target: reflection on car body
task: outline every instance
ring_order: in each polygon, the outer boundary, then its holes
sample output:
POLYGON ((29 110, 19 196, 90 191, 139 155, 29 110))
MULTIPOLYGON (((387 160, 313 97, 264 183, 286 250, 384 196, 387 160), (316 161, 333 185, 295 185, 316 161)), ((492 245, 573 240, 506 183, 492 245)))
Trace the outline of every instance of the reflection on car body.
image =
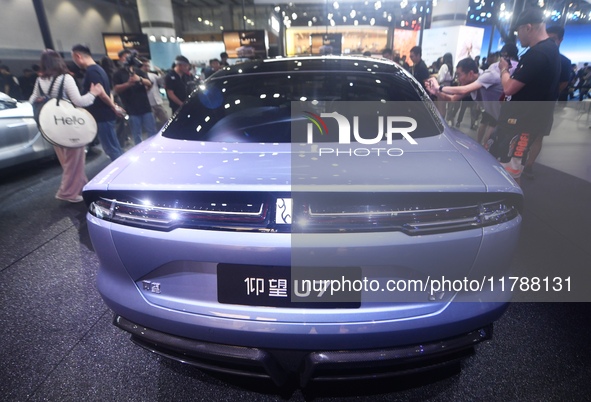
POLYGON ((137 146, 106 168, 85 187, 84 196, 89 206, 88 226, 100 263, 97 287, 108 306, 115 312, 115 325, 131 333, 134 342, 159 354, 208 369, 268 378, 280 384, 296 374, 302 383, 331 378, 373 378, 399 372, 410 372, 460 358, 477 343, 491 337, 491 325, 505 310, 511 295, 492 288, 476 292, 425 288, 432 278, 455 280, 505 274, 520 228, 522 192, 484 148, 443 123, 419 83, 392 62, 350 57, 312 57, 248 62, 221 70, 195 91, 160 134, 137 146), (353 124, 363 124, 364 135, 338 136, 346 118, 353 124), (415 144, 395 132, 408 131, 415 144), (388 124, 408 124, 391 130, 387 140, 388 124), (393 148, 400 150, 390 154, 376 150, 393 148), (404 116, 391 120, 375 116, 404 116), (335 150, 320 155, 320 148, 335 150))
POLYGON ((32 106, 27 102, 21 102, 11 98, 0 92, 0 169, 39 159, 53 156, 54 152, 53 148, 42 136, 33 117, 33 113, 32 106))

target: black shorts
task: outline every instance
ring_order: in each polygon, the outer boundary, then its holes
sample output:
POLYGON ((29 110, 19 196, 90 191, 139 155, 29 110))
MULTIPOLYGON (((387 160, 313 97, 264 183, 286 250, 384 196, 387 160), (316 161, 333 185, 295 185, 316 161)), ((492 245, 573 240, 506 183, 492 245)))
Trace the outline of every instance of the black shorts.
POLYGON ((527 159, 528 153, 531 145, 537 137, 537 135, 533 135, 506 124, 502 124, 496 127, 495 132, 491 135, 489 151, 492 155, 498 159, 501 164, 510 175, 515 178, 519 178, 522 172, 527 159))
POLYGON ((491 115, 485 111, 483 111, 481 116, 481 120, 480 123, 488 126, 495 127, 498 125, 497 120, 491 115))
POLYGON ((491 154, 497 158, 501 162, 507 162, 513 157, 522 159, 522 163, 524 164, 531 145, 535 139, 535 136, 529 133, 525 133, 520 130, 511 129, 505 125, 499 125, 491 137, 493 142, 489 150, 491 154))

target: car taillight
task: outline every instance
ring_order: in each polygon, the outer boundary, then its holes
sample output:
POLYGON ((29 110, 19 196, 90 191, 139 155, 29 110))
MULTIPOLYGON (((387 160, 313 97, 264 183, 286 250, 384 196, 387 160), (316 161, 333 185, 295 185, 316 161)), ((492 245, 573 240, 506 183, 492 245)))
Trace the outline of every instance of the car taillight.
POLYGON ((410 206, 406 208, 392 208, 385 205, 364 205, 364 211, 342 208, 330 207, 331 211, 315 209, 313 204, 309 205, 299 219, 295 218, 293 232, 358 232, 381 231, 400 231, 410 235, 418 235, 456 231, 488 226, 508 221, 519 215, 518 206, 508 200, 503 199, 496 201, 479 203, 470 205, 438 208, 429 208, 410 206))
POLYGON ((150 203, 140 204, 124 200, 101 198, 91 203, 89 209, 90 213, 99 218, 121 224, 159 230, 169 230, 179 227, 189 227, 207 229, 228 229, 237 230, 241 228, 247 230, 254 225, 264 224, 267 214, 266 205, 262 203, 255 204, 247 203, 240 205, 229 205, 223 202, 200 205, 191 204, 179 206, 166 206, 150 203))
POLYGON ((522 201, 521 195, 512 194, 498 194, 378 193, 233 193, 169 193, 161 192, 144 196, 140 193, 97 194, 89 198, 89 212, 95 217, 120 224, 164 231, 180 228, 216 230, 307 233, 398 231, 411 235, 418 235, 449 232, 479 228, 506 222, 518 216, 522 201), (283 220, 286 215, 289 219, 283 220))

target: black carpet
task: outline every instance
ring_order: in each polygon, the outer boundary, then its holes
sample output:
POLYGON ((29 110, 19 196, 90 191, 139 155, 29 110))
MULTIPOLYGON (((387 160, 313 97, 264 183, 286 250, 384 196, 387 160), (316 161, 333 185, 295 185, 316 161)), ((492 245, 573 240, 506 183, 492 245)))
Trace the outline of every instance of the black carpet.
MULTIPOLYGON (((563 303, 571 297, 567 294, 542 295, 534 300, 527 294, 516 295, 516 301, 497 323, 493 340, 477 346, 476 354, 461 363, 461 370, 449 370, 389 380, 317 385, 303 390, 295 388, 276 389, 268 383, 212 374, 160 358, 133 345, 125 334, 111 324, 112 316, 96 291, 95 280, 98 263, 88 238, 84 206, 67 204, 54 199, 61 172, 55 161, 2 173, 0 180, 0 399, 4 401, 267 401, 277 400, 376 401, 578 401, 591 400, 591 303, 563 303), (548 304, 537 300, 552 300, 548 304)), ((512 268, 518 275, 571 275, 573 286, 591 292, 591 282, 588 277, 591 266, 591 184, 547 167, 535 165, 536 179, 523 182, 526 199, 522 234, 512 268)), ((88 172, 91 177, 108 163, 103 155, 88 157, 88 172)))

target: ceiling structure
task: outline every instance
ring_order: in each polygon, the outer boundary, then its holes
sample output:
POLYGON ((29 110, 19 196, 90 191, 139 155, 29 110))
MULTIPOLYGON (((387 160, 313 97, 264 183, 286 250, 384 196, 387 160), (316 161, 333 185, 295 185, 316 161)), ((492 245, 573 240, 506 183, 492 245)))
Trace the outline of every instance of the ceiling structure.
MULTIPOLYGON (((277 10, 287 27, 291 26, 346 25, 390 25, 393 19, 397 28, 418 29, 418 19, 421 13, 416 11, 424 5, 437 4, 437 0, 426 1, 422 0, 362 0, 356 1, 342 0, 338 10, 333 6, 338 4, 338 0, 304 0, 298 1, 276 0, 276 4, 280 5, 277 10), (401 26, 400 21, 405 21, 407 26, 401 26), (353 13, 357 15, 352 17, 353 13)), ((591 23, 591 0, 538 0, 537 3, 543 2, 551 21, 558 22, 565 19, 568 24, 584 24, 591 23)), ((512 17, 504 10, 513 10, 513 2, 537 4, 535 0, 469 0, 468 21, 474 24, 491 24, 497 16, 500 23, 512 17)), ((242 7, 250 7, 260 4, 262 0, 170 0, 176 10, 186 8, 206 10, 230 6, 236 10, 242 7)), ((106 0, 124 6, 137 8, 137 0, 106 0)), ((266 6, 272 5, 274 0, 264 0, 266 6)), ((427 15, 427 22, 431 18, 427 15)))
POLYGON ((254 5, 254 0, 172 0, 173 5, 179 7, 208 7, 233 6, 242 6, 244 1, 244 5, 254 5))
MULTIPOLYGON (((204 7, 209 8, 213 7, 230 6, 242 6, 244 1, 244 5, 253 5, 255 0, 171 0, 172 6, 181 7, 204 7)), ((133 7, 137 8, 137 0, 105 0, 111 3, 118 4, 122 6, 133 7)))

